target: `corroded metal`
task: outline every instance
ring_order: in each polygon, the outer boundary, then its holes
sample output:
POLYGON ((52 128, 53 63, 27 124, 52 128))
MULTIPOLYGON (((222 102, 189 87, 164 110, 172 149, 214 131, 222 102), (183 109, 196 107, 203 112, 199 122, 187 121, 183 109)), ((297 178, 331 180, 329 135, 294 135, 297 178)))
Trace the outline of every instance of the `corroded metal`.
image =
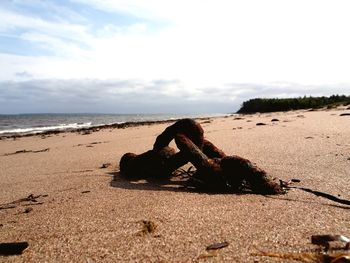
POLYGON ((190 119, 183 119, 165 129, 156 139, 153 149, 142 154, 138 155, 131 153, 127 153, 121 158, 120 165, 120 169, 122 174, 130 178, 147 177, 161 177, 170 176, 177 169, 188 162, 192 163, 197 169, 196 173, 193 175, 197 181, 201 182, 200 187, 210 191, 239 191, 244 188, 260 194, 279 194, 284 192, 282 187, 270 176, 264 171, 246 159, 235 155, 231 156, 227 156, 222 150, 218 148, 212 143, 204 138, 204 133, 200 124, 190 119), (167 145, 174 139, 179 151, 177 154, 174 149, 167 145))
POLYGON ((235 155, 231 156, 224 156, 221 158, 209 158, 190 140, 185 135, 179 134, 175 138, 176 144, 180 151, 185 153, 186 158, 197 168, 197 172, 195 175, 199 180, 203 181, 203 186, 209 190, 218 191, 228 190, 237 191, 241 190, 244 187, 249 189, 256 193, 265 194, 276 194, 283 193, 283 190, 278 183, 273 180, 265 171, 259 168, 246 159, 235 155))
POLYGON ((174 158, 176 154, 174 149, 170 147, 165 147, 158 151, 152 150, 148 151, 139 155, 132 153, 127 153, 123 155, 120 161, 120 170, 123 175, 128 178, 133 179, 149 177, 165 177, 170 176, 173 171, 168 161, 174 162, 174 158))
POLYGON ((196 145, 200 148, 204 147, 203 146, 204 137, 204 133, 203 129, 200 124, 191 119, 183 119, 176 122, 172 125, 166 128, 163 133, 162 133, 157 137, 153 147, 154 150, 159 150, 169 145, 169 144, 175 137, 178 133, 184 134, 196 145))

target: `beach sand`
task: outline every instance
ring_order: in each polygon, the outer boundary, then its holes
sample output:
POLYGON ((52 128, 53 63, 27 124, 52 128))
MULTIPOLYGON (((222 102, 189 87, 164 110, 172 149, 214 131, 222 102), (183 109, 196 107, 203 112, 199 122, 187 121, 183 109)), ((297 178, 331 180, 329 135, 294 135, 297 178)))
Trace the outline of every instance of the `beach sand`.
MULTIPOLYGON (((120 157, 126 152, 141 153, 152 148, 155 138, 170 124, 157 124, 123 129, 105 129, 85 135, 69 132, 46 136, 35 136, 0 140, 0 242, 28 242, 29 246, 20 256, 0 257, 0 262, 202 262, 289 262, 281 259, 253 255, 259 251, 282 253, 316 252, 319 247, 311 243, 311 236, 319 234, 341 234, 350 237, 350 207, 297 189, 291 189, 286 195, 266 196, 251 194, 214 194, 193 192, 179 187, 177 182, 129 182, 118 175, 120 157), (213 253, 205 251, 208 245, 226 241, 230 245, 213 253), (150 221, 155 227, 146 232, 143 221, 150 221), (106 168, 100 168, 105 163, 112 163, 106 168), (31 193, 33 198, 26 199, 31 193)), ((299 111, 233 116, 200 120, 207 138, 228 154, 235 154, 249 159, 275 177, 287 181, 292 178, 301 179, 296 185, 324 192, 345 200, 350 200, 350 116, 339 116, 350 111, 345 108, 319 111, 299 111), (267 125, 255 125, 262 122, 267 125)))

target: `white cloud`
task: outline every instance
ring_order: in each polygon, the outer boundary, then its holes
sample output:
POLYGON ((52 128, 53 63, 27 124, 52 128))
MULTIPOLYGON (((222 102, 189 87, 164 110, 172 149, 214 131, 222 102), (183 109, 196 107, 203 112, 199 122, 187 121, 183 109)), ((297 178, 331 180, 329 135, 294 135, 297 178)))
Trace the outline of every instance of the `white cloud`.
POLYGON ((187 101, 206 103, 211 101, 215 104, 223 101, 228 105, 253 96, 273 96, 280 95, 289 96, 309 94, 318 95, 337 93, 350 93, 348 72, 350 57, 350 37, 347 33, 349 29, 350 21, 347 11, 349 6, 348 1, 338 0, 311 0, 307 1, 295 0, 246 0, 242 1, 210 0, 205 1, 125 0, 71 0, 71 2, 83 4, 116 15, 123 14, 130 17, 128 23, 121 25, 108 22, 95 29, 94 22, 75 10, 71 10, 52 4, 48 8, 55 13, 55 19, 50 20, 0 8, 0 12, 3 22, 0 26, 0 35, 13 35, 43 50, 49 51, 50 55, 32 55, 0 54, 0 80, 5 81, 24 79, 20 72, 25 72, 34 79, 55 79, 64 82, 73 79, 72 86, 80 78, 79 86, 82 91, 87 87, 81 84, 86 79, 96 79, 103 82, 112 79, 132 81, 133 85, 126 85, 110 92, 110 94, 139 94, 148 99, 157 93, 166 101, 181 97, 187 101), (57 10, 63 11, 60 16, 57 10))
MULTIPOLYGON (((139 16, 150 15, 154 20, 165 15, 171 22, 168 28, 156 33, 149 33, 146 24, 139 23, 128 27, 107 26, 101 30, 106 32, 98 37, 88 32, 88 28, 77 24, 47 22, 39 19, 15 15, 8 17, 3 21, 11 21, 12 26, 36 28, 41 34, 31 32, 24 35, 25 38, 61 52, 68 57, 78 57, 79 64, 84 66, 80 69, 87 76, 106 78, 119 76, 127 78, 134 77, 151 79, 156 78, 180 78, 199 87, 205 82, 213 85, 218 82, 226 82, 232 80, 239 82, 295 81, 311 84, 318 84, 343 81, 348 81, 347 66, 350 56, 348 49, 350 42, 347 32, 350 22, 345 10, 347 2, 311 1, 306 2, 294 1, 212 1, 198 2, 178 1, 174 2, 164 1, 80 1, 105 10, 125 12, 139 16), (75 42, 87 44, 84 48, 75 42), (82 57, 88 58, 80 64, 82 57)), ((56 74, 55 62, 53 62, 52 75, 56 74)), ((67 58, 67 64, 72 64, 71 60, 67 58)), ((11 26, 5 22, 5 27, 11 26)), ((51 67, 50 62, 46 66, 51 67)))
POLYGON ((33 31, 38 31, 49 35, 53 35, 59 37, 63 37, 70 40, 79 41, 83 36, 83 38, 87 37, 86 30, 84 26, 78 24, 74 24, 68 23, 64 21, 57 22, 45 20, 41 18, 30 15, 21 14, 16 12, 0 8, 0 15, 3 19, 3 20, 0 26, 0 30, 5 32, 10 30, 21 29, 25 29, 33 31))
POLYGON ((179 80, 161 80, 147 81, 132 79, 121 80, 115 79, 104 80, 94 79, 71 79, 67 80, 57 79, 50 79, 30 80, 19 81, 0 81, 0 113, 40 112, 100 112, 123 113, 224 113, 237 111, 243 101, 256 97, 274 97, 278 96, 291 97, 306 95, 327 96, 334 94, 343 94, 344 89, 350 91, 350 85, 342 84, 330 86, 311 86, 294 83, 272 83, 265 85, 251 83, 251 84, 232 83, 222 86, 218 86, 201 90, 195 90, 191 89, 179 80))

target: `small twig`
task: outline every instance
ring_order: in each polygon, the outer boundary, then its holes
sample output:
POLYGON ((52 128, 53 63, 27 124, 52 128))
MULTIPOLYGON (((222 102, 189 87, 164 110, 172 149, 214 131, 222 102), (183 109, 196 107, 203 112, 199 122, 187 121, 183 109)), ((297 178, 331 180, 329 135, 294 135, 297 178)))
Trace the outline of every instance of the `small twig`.
POLYGON ((46 152, 50 150, 50 148, 44 148, 46 149, 36 150, 21 150, 11 153, 5 153, 4 156, 15 155, 15 154, 26 153, 35 153, 46 152))
POLYGON ((0 210, 11 209, 16 208, 16 205, 12 204, 2 204, 4 205, 0 205, 0 210))
POLYGON ((228 246, 229 246, 229 242, 225 242, 227 241, 223 242, 212 244, 206 247, 206 250, 216 250, 224 248, 228 246))
POLYGON ((291 188, 303 190, 303 191, 311 193, 317 196, 319 196, 333 201, 339 203, 347 205, 350 205, 350 200, 342 199, 339 198, 333 195, 326 193, 318 191, 313 190, 308 188, 300 187, 289 187, 291 188))
MULTIPOLYGON (((49 195, 39 195, 35 196, 32 194, 31 194, 27 196, 27 197, 16 200, 9 203, 1 204, 0 205, 0 210, 3 209, 8 209, 15 208, 16 206, 16 204, 18 204, 22 202, 32 202, 32 204, 30 205, 37 204, 42 204, 42 202, 38 202, 37 198, 38 199, 40 197, 46 197, 49 195)), ((29 205, 28 203, 27 205, 29 205)))
POLYGON ((350 205, 350 200, 342 199, 330 194, 308 188, 295 186, 291 186, 290 184, 294 182, 300 182, 300 180, 298 179, 292 179, 288 181, 288 182, 280 180, 280 186, 288 190, 289 189, 297 189, 310 193, 314 194, 314 195, 322 197, 333 201, 339 203, 347 205, 350 205))

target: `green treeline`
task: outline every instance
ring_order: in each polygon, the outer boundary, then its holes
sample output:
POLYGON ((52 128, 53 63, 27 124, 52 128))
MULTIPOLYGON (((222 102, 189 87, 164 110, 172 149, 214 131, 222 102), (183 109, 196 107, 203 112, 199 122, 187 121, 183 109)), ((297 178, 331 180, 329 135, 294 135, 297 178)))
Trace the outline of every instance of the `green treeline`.
POLYGON ((296 98, 259 98, 251 99, 247 101, 243 102, 242 106, 236 113, 245 113, 266 112, 287 111, 291 110, 304 109, 315 109, 327 106, 330 107, 340 105, 350 105, 350 96, 340 95, 333 95, 329 97, 305 97, 307 96, 296 98))

